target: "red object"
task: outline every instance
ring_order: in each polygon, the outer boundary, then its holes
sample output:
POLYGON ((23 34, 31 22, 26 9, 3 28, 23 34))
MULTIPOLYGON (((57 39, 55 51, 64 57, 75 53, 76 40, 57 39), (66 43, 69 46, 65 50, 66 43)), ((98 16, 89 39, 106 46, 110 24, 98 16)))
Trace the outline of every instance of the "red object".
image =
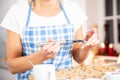
POLYGON ((106 47, 104 43, 101 43, 100 50, 101 54, 106 52, 106 47))
POLYGON ((108 55, 110 56, 114 56, 114 49, 113 44, 109 44, 108 51, 108 55))

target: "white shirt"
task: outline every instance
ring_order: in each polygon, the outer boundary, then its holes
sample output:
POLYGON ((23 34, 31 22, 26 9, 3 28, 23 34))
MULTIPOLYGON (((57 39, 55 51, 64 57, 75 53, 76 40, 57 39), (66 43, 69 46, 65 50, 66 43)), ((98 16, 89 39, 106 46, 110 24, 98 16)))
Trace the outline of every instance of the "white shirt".
MULTIPOLYGON (((29 6, 27 1, 22 2, 24 1, 20 2, 17 2, 19 3, 13 5, 9 10, 7 14, 3 20, 1 24, 1 26, 16 33, 21 35, 22 37, 22 33, 25 27, 28 14, 29 6)), ((63 6, 68 17, 70 21, 75 27, 75 29, 79 28, 87 19, 86 15, 84 13, 80 7, 79 6, 79 5, 72 1, 68 0, 64 0, 63 6)), ((49 25, 58 25, 67 23, 67 19, 66 21, 65 17, 62 10, 59 14, 58 14, 54 16, 50 17, 46 17, 40 16, 35 13, 32 11, 31 13, 30 24, 28 25, 32 26, 36 26, 40 25, 39 26, 47 25, 51 26, 49 25)))

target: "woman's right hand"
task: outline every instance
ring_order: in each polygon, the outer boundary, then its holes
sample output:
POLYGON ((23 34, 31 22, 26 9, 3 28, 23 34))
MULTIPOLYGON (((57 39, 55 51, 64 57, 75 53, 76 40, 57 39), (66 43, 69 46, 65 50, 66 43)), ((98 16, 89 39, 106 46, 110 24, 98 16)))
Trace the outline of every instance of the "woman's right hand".
POLYGON ((44 60, 50 59, 51 58, 55 58, 57 54, 57 53, 60 49, 60 44, 58 43, 53 42, 55 41, 49 41, 47 44, 42 47, 41 48, 40 52, 41 50, 41 54, 44 60))

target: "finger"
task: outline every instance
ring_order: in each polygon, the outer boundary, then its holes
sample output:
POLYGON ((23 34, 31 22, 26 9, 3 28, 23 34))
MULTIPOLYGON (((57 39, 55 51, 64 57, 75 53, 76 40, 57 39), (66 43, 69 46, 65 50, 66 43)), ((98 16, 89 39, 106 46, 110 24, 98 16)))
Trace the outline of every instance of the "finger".
POLYGON ((55 58, 56 57, 56 53, 60 50, 60 44, 58 43, 55 44, 57 45, 53 47, 50 54, 47 56, 50 58, 55 58))
POLYGON ((97 35, 98 34, 94 34, 88 41, 89 42, 93 45, 97 42, 99 41, 97 35))
POLYGON ((49 52, 55 52, 53 51, 57 48, 55 47, 58 47, 61 45, 59 43, 55 43, 53 46, 46 50, 49 52))
POLYGON ((91 45, 85 45, 81 46, 81 49, 86 49, 84 48, 88 49, 92 47, 91 45))
POLYGON ((93 40, 95 41, 91 42, 91 47, 95 47, 99 42, 99 40, 93 40))
POLYGON ((88 32, 86 35, 85 40, 88 41, 88 40, 92 35, 94 33, 88 32))
POLYGON ((46 50, 50 47, 55 44, 55 42, 51 42, 42 47, 43 50, 46 50))
POLYGON ((82 49, 88 47, 86 48, 91 48, 91 49, 100 42, 98 41, 100 40, 94 40, 93 42, 89 43, 85 44, 87 45, 82 46, 82 49))
POLYGON ((96 40, 93 44, 93 46, 99 43, 99 40, 96 40))
POLYGON ((56 52, 55 54, 50 58, 55 58, 56 56, 56 52))
POLYGON ((99 40, 97 39, 93 39, 87 43, 87 45, 91 45, 92 46, 97 45, 95 44, 99 42, 99 40))
POLYGON ((46 56, 49 58, 54 58, 56 55, 56 53, 52 53, 54 52, 50 53, 46 56))
POLYGON ((94 40, 95 39, 97 39, 97 34, 94 34, 90 37, 92 38, 89 38, 88 42, 90 42, 94 40))
POLYGON ((93 34, 97 32, 97 30, 98 29, 94 28, 90 30, 89 30, 86 35, 86 39, 85 37, 86 41, 93 35, 93 34))
POLYGON ((47 43, 45 43, 47 44, 42 47, 43 50, 47 49, 50 45, 49 46, 50 42, 52 44, 51 42, 53 42, 53 40, 49 38, 47 43))
POLYGON ((95 34, 94 36, 91 36, 93 37, 89 39, 86 43, 86 45, 92 45, 90 44, 94 43, 94 41, 98 40, 95 38, 95 34))
POLYGON ((97 40, 95 38, 91 43, 92 46, 94 46, 97 40))
POLYGON ((48 42, 52 42, 54 41, 50 38, 49 37, 48 42))
POLYGON ((96 28, 93 28, 87 32, 92 32, 93 33, 97 32, 97 29, 96 28))
POLYGON ((48 53, 48 52, 42 49, 41 48, 41 53, 46 56, 48 53))
POLYGON ((56 49, 55 48, 53 52, 56 53, 60 50, 60 46, 57 46, 56 49))

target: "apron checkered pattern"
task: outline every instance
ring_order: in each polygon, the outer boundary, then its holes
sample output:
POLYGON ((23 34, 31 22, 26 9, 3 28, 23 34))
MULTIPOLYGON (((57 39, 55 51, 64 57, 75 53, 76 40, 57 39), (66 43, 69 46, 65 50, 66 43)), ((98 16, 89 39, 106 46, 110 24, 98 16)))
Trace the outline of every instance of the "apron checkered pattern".
MULTIPOLYGON (((31 3, 30 8, 28 12, 28 16, 25 29, 24 28, 24 33, 22 39, 23 55, 24 56, 30 55, 31 54, 39 50, 40 48, 37 46, 34 45, 38 42, 41 42, 46 41, 50 38, 54 40, 54 41, 59 40, 68 40, 73 39, 74 32, 74 28, 70 22, 67 16, 61 3, 60 1, 60 6, 66 19, 68 23, 59 25, 47 26, 29 26, 29 22, 32 8, 32 0, 31 3)), ((46 61, 40 64, 54 64, 56 69, 56 70, 68 68, 72 67, 72 58, 71 60, 72 54, 72 43, 68 42, 66 42, 66 44, 62 46, 60 50, 57 54, 56 58, 50 59, 46 61)), ((32 70, 28 70, 30 71, 27 71, 23 73, 19 73, 18 76, 18 80, 28 80, 28 77, 31 73, 32 75, 32 70)))

